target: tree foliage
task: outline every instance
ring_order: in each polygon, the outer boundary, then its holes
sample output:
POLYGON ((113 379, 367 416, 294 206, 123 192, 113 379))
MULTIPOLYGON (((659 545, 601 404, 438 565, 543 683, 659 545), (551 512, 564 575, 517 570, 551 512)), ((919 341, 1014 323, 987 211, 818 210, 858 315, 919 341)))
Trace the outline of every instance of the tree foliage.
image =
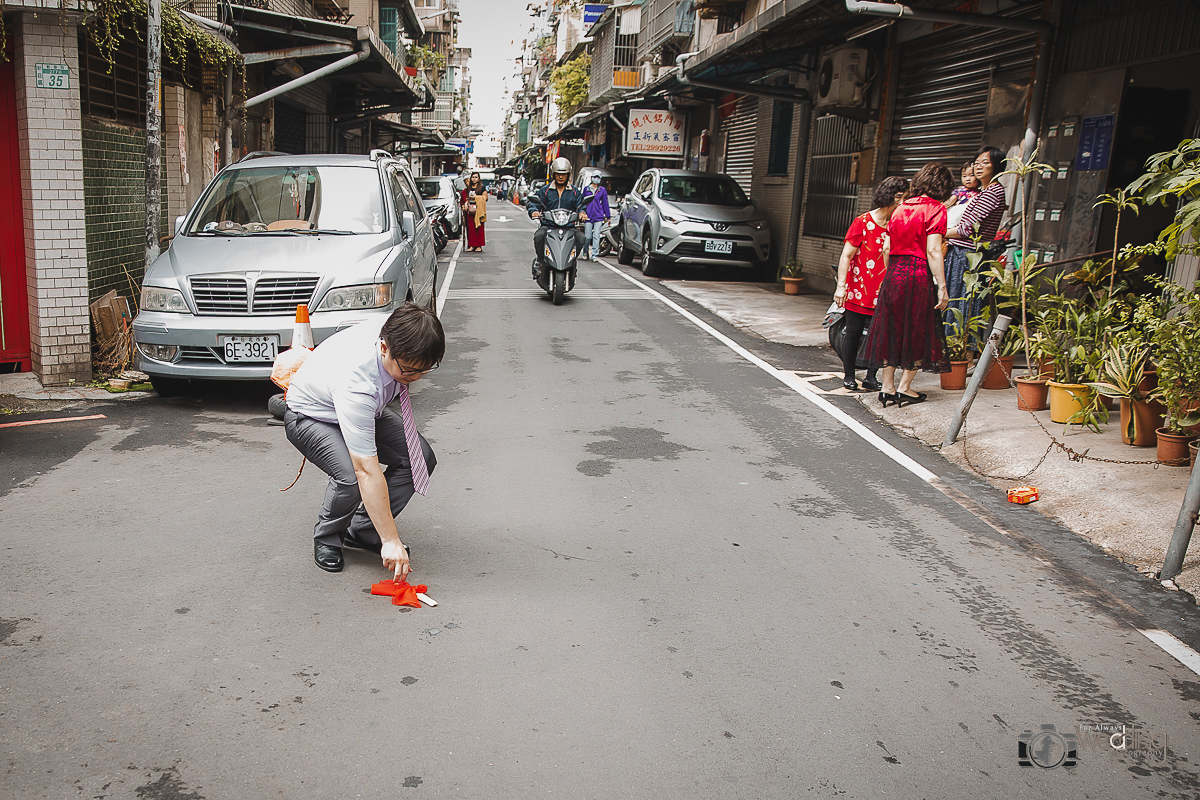
POLYGON ((556 103, 560 111, 560 121, 569 117, 586 102, 589 91, 591 63, 591 55, 583 54, 572 60, 555 68, 550 77, 550 81, 554 94, 556 103))

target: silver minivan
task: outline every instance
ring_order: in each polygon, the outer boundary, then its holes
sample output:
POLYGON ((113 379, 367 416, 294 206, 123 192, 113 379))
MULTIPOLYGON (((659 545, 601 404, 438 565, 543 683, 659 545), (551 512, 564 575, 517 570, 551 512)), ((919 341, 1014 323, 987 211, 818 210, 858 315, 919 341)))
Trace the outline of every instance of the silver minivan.
POLYGON ((177 219, 170 247, 147 269, 133 329, 138 368, 149 374, 155 389, 162 395, 179 394, 194 380, 268 379, 276 353, 290 346, 297 304, 308 304, 315 342, 368 318, 381 320, 406 299, 432 306, 437 278, 437 259, 429 221, 406 161, 377 150, 368 155, 315 155, 251 154, 218 174, 189 213, 177 219))
POLYGON ((446 208, 446 217, 450 230, 451 238, 459 238, 462 233, 464 221, 459 192, 454 189, 453 178, 444 176, 417 177, 415 181, 426 209, 431 210, 435 207, 446 208))

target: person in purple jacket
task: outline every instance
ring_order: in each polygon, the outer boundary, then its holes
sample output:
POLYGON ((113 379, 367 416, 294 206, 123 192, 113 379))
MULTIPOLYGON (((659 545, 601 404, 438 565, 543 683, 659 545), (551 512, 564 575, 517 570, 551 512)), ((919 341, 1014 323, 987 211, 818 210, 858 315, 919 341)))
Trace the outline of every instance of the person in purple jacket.
POLYGON ((596 261, 599 256, 600 242, 605 226, 611 219, 608 197, 607 191, 601 183, 601 174, 597 172, 591 175, 589 189, 591 197, 586 208, 587 218, 585 225, 585 242, 589 243, 590 253, 590 260, 596 261))

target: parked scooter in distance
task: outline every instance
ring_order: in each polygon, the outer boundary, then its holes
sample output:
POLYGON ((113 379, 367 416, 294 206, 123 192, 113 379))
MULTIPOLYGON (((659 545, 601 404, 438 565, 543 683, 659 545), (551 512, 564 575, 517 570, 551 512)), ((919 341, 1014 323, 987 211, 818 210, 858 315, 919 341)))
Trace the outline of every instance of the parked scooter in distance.
POLYGON ((436 254, 441 254, 447 245, 449 238, 449 226, 446 216, 446 209, 440 206, 436 206, 431 208, 429 212, 431 216, 431 228, 434 237, 436 254))
POLYGON ((548 294, 555 305, 560 305, 565 294, 573 289, 577 275, 578 246, 576 233, 578 214, 566 209, 553 209, 543 213, 539 221, 547 228, 541 267, 537 281, 539 287, 548 294))

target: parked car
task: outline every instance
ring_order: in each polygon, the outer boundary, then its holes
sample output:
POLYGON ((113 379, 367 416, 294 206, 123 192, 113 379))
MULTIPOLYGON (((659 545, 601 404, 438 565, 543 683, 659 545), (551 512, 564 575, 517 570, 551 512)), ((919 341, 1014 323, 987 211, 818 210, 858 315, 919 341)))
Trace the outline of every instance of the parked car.
POLYGON ((404 300, 433 304, 438 265, 430 224, 407 164, 379 150, 368 155, 249 156, 221 171, 188 214, 177 218, 171 246, 147 269, 133 330, 138 368, 149 374, 156 391, 164 395, 181 393, 193 380, 267 379, 277 352, 290 345, 297 304, 308 304, 316 343, 339 330, 369 319, 383 320, 404 300))
POLYGON ((629 266, 638 256, 643 274, 653 277, 661 275, 666 265, 675 264, 693 267, 732 267, 745 270, 756 279, 765 279, 770 268, 771 238, 766 218, 734 180, 725 175, 698 171, 656 168, 644 172, 622 204, 618 260, 629 266))
POLYGON ((629 173, 604 168, 590 167, 582 167, 576 175, 576 186, 580 191, 590 192, 591 178, 593 174, 599 173, 608 195, 611 216, 614 221, 619 218, 621 199, 628 195, 632 189, 636 176, 629 173))
POLYGON ((521 203, 523 205, 527 205, 529 195, 535 194, 546 185, 546 180, 535 180, 530 182, 526 193, 522 196, 521 203))
POLYGON ((424 206, 427 210, 437 206, 446 208, 452 238, 459 238, 462 232, 463 224, 463 215, 458 193, 454 189, 453 179, 447 176, 414 178, 424 206))

